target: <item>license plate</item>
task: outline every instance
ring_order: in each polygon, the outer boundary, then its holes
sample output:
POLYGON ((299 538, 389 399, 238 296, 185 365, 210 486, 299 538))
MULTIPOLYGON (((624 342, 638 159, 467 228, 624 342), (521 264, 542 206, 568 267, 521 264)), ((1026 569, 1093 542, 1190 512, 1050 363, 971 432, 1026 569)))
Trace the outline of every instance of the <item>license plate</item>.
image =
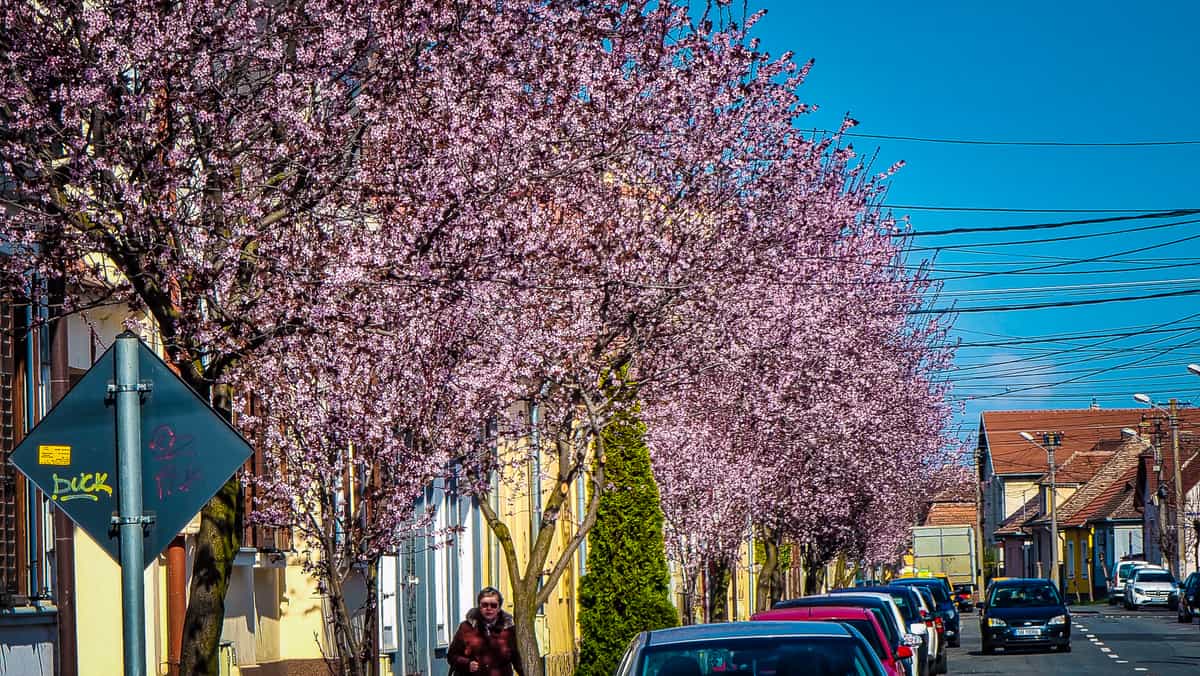
POLYGON ((1034 627, 1032 628, 1018 628, 1014 629, 1014 635, 1017 636, 1027 637, 1028 636, 1040 636, 1041 632, 1041 628, 1034 627))

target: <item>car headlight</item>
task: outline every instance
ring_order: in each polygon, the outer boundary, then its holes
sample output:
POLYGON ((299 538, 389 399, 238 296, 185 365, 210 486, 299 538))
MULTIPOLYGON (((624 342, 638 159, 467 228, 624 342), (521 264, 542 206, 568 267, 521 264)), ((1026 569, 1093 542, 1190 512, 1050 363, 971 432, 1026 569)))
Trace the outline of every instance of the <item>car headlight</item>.
POLYGON ((1140 595, 1144 593, 1142 589, 1135 586, 1134 588, 1133 586, 1133 592, 1140 595))
POLYGON ((1004 627, 1008 625, 1004 620, 997 618, 988 618, 988 626, 993 627, 1004 627))
POLYGON ((1059 615, 1051 618, 1047 623, 1048 626, 1065 625, 1067 622, 1067 615, 1059 615))

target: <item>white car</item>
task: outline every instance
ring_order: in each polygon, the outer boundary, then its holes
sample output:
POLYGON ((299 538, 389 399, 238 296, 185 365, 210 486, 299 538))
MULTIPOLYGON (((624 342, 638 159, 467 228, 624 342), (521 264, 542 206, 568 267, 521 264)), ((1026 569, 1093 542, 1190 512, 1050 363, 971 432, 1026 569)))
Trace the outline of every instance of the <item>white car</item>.
POLYGON ((1131 610, 1136 610, 1148 605, 1157 605, 1168 606, 1172 595, 1176 590, 1176 582, 1170 572, 1159 567, 1144 566, 1134 570, 1125 587, 1125 608, 1131 610))
POLYGON ((1135 570, 1140 567, 1157 567, 1156 565, 1140 559, 1119 562, 1112 572, 1108 585, 1108 602, 1112 605, 1124 602, 1126 583, 1135 570))

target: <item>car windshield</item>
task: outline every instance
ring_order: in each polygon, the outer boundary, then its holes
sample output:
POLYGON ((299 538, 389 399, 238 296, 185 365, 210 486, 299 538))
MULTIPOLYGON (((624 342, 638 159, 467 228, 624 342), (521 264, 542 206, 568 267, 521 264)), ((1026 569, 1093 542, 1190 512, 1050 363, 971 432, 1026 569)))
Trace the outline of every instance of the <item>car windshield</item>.
POLYGON ((856 629, 863 635, 874 652, 882 660, 888 658, 884 646, 874 624, 870 620, 864 619, 850 619, 848 620, 838 620, 839 622, 853 626, 856 629))
POLYGON ((1129 576, 1133 568, 1142 564, 1130 563, 1121 564, 1118 568, 1118 578, 1125 578, 1129 576))
POLYGON ((1169 572, 1163 571, 1140 571, 1135 574, 1135 581, 1140 582, 1173 582, 1173 578, 1169 572))
POLYGON ((915 621, 919 619, 919 613, 917 609, 913 607, 910 601, 910 597, 900 593, 893 594, 889 593, 895 603, 899 608, 903 617, 908 621, 915 621))
POLYGON ((868 653, 864 645, 855 638, 830 636, 821 637, 813 636, 781 637, 774 636, 755 639, 711 639, 679 645, 647 647, 635 675, 640 676, 852 676, 881 676, 876 658, 868 653))
POLYGON ((1045 584, 1037 584, 1035 585, 1018 585, 999 587, 994 590, 990 604, 992 608, 1005 608, 1062 605, 1057 592, 1052 586, 1045 584))

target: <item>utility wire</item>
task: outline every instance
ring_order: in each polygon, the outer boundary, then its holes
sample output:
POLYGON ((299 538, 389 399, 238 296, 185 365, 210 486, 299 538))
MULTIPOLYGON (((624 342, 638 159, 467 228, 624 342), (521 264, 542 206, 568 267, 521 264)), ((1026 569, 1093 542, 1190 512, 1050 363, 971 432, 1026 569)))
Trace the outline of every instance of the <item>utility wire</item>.
MULTIPOLYGON (((1200 145, 1200 140, 1184 139, 1180 140, 1100 142, 1079 142, 1044 140, 1008 140, 926 137, 900 135, 874 134, 854 132, 841 132, 840 136, 858 138, 942 144, 996 146, 1054 147, 1061 148, 1121 148, 1181 146, 1200 145)), ((823 129, 813 129, 814 134, 829 135, 837 135, 833 130, 823 129)))
POLYGON ((906 315, 954 314, 1030 310, 1071 307, 1116 302, 1123 302, 1195 295, 1200 294, 1200 289, 1190 289, 1185 290, 1135 296, 1127 296, 1108 298, 1011 305, 984 306, 957 308, 953 307, 937 308, 922 308, 907 311, 906 315))
POLYGON ((1131 212, 1100 210, 1078 212, 1073 210, 1049 211, 983 208, 898 206, 884 205, 896 209, 915 209, 953 211, 974 211, 1048 213, 1132 213, 1133 215, 1039 223, 985 227, 963 227, 938 230, 915 231, 904 234, 911 237, 924 236, 936 236, 983 232, 1019 231, 1049 229, 1091 224, 1191 216, 1200 214, 1200 209, 1179 209, 1163 211, 1139 211, 1131 212))

